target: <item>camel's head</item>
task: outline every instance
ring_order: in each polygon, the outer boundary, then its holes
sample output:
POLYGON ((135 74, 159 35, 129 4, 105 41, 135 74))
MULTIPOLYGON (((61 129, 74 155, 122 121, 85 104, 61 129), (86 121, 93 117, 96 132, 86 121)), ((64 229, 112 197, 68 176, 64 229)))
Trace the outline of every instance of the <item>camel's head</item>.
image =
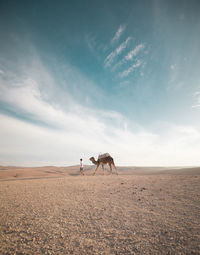
POLYGON ((96 161, 94 157, 92 157, 89 159, 92 163, 96 164, 96 161))

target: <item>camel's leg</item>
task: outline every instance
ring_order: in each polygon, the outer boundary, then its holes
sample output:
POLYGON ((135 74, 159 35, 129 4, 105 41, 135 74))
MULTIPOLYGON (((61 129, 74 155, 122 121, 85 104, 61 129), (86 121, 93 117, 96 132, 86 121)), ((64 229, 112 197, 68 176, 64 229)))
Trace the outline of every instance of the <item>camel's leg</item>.
POLYGON ((110 170, 110 174, 112 174, 112 165, 113 164, 109 163, 110 170))
POLYGON ((98 164, 93 174, 94 176, 99 166, 98 164))
POLYGON ((113 165, 116 171, 117 176, 118 175, 118 171, 113 161, 113 165))
POLYGON ((102 164, 103 174, 104 176, 104 164, 102 164))

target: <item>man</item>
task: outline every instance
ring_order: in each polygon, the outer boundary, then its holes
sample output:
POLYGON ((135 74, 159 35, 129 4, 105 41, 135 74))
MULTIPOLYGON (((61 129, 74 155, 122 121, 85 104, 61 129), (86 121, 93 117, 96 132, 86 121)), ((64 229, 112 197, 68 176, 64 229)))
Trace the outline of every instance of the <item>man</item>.
POLYGON ((80 162, 80 174, 83 175, 84 175, 83 168, 83 159, 81 157, 80 162))

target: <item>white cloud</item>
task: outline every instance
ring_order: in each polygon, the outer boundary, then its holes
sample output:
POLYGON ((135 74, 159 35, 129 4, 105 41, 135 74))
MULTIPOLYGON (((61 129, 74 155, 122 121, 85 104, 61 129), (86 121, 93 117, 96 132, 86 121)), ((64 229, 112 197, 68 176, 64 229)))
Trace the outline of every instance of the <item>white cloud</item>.
MULTIPOLYGON (((29 159, 37 157, 35 164, 44 164, 37 158, 40 158, 39 154, 40 150, 44 146, 53 148, 55 142, 54 156, 49 156, 52 154, 47 150, 41 154, 47 155, 58 163, 55 159, 63 155, 69 150, 68 164, 75 163, 72 156, 73 150, 77 152, 76 155, 88 150, 88 146, 94 150, 96 145, 100 150, 105 147, 108 137, 109 129, 114 125, 121 126, 125 119, 119 113, 112 111, 105 111, 92 109, 81 105, 75 102, 72 96, 67 91, 62 91, 68 101, 67 109, 59 100, 59 94, 55 94, 58 98, 58 102, 51 101, 51 96, 53 93, 55 98, 53 86, 56 86, 51 75, 47 75, 45 68, 38 64, 38 69, 41 74, 36 76, 30 71, 22 75, 18 75, 18 79, 9 72, 6 76, 6 80, 0 79, 0 102, 13 113, 17 113, 17 115, 27 119, 27 122, 3 115, 0 116, 1 127, 0 132, 0 136, 5 145, 1 148, 0 153, 0 160, 8 158, 16 158, 15 155, 21 154, 25 161, 27 153, 29 152, 29 159), (63 145, 65 149, 63 153, 55 149, 59 147, 59 142, 62 149, 63 145), (35 136, 37 137, 39 149, 36 149, 36 142, 34 142, 35 136), (42 90, 44 86, 47 86, 45 91, 42 90), (51 79, 52 86, 48 86, 51 79), (45 84, 44 77, 48 78, 45 84), (20 152, 17 148, 22 148, 20 152), (73 142, 73 148, 70 148, 73 142), (34 125, 29 123, 35 123, 34 125)), ((97 149, 96 153, 100 152, 97 149)))
MULTIPOLYGON (((75 130, 78 132, 87 131, 88 133, 93 132, 96 134, 104 129, 104 124, 94 117, 92 111, 83 106, 79 105, 72 100, 71 101, 67 111, 62 109, 62 106, 57 104, 51 103, 44 99, 39 88, 39 86, 36 81, 29 78, 21 82, 20 87, 19 85, 10 87, 0 84, 0 100, 7 105, 8 108, 14 112, 21 112, 21 115, 26 115, 31 119, 45 123, 50 126, 56 128, 67 130, 75 130), (90 125, 91 129, 88 129, 88 123, 92 123, 90 125)), ((119 114, 108 112, 106 114, 99 112, 99 115, 103 115, 105 117, 112 118, 116 119, 119 118, 119 114)), ((48 95, 45 96, 48 97, 48 95)))
POLYGON ((111 41, 111 44, 113 44, 117 42, 123 33, 126 28, 126 25, 120 25, 120 26, 114 36, 111 41))
POLYGON ((200 146, 200 132, 193 127, 165 124, 166 130, 160 135, 144 129, 140 126, 134 129, 130 129, 128 122, 120 113, 111 111, 101 111, 84 107, 72 101, 68 111, 64 110, 61 105, 55 105, 43 98, 37 83, 29 78, 20 85, 10 87, 3 90, 1 85, 1 102, 7 103, 9 107, 19 113, 20 111, 46 123, 46 126, 26 121, 0 114, 0 138, 1 142, 0 153, 0 164, 19 165, 68 165, 77 164, 80 157, 84 158, 85 163, 89 163, 88 158, 92 155, 96 156, 100 152, 110 152, 118 165, 199 165, 198 147, 200 146))
POLYGON ((137 60, 137 62, 135 63, 130 67, 126 70, 120 73, 119 75, 121 78, 125 77, 129 75, 129 73, 133 72, 134 70, 142 64, 142 61, 141 60, 137 60))
POLYGON ((192 106, 192 108, 196 108, 200 107, 200 104, 196 104, 192 106))
POLYGON ((127 61, 132 60, 134 56, 136 56, 140 50, 144 49, 145 45, 144 47, 144 44, 140 44, 138 45, 131 51, 126 55, 124 59, 127 61))
POLYGON ((139 52, 140 51, 145 48, 145 45, 144 44, 140 44, 138 45, 132 50, 120 61, 113 66, 112 71, 114 71, 122 65, 128 61, 131 61, 139 52))
MULTIPOLYGON (((82 105, 76 101, 70 92, 68 83, 71 82, 75 86, 77 79, 83 80, 83 76, 69 66, 67 71, 68 75, 73 74, 75 80, 68 76, 59 94, 57 90, 59 79, 54 79, 54 75, 47 70, 39 61, 34 61, 25 72, 15 74, 15 72, 4 72, 5 79, 0 79, 0 100, 2 105, 12 113, 17 113, 18 118, 0 113, 0 138, 1 142, 0 153, 0 164, 11 165, 70 165, 78 163, 81 156, 85 163, 89 163, 88 158, 93 155, 97 156, 99 152, 110 152, 118 165, 199 165, 200 130, 188 126, 178 126, 166 124, 166 130, 159 134, 155 133, 129 121, 119 113, 115 111, 100 110, 82 105), (19 119, 23 116, 25 120, 19 119), (65 100, 68 104, 64 104, 65 100), (57 100, 54 99, 56 95, 57 100)), ((86 84, 85 90, 95 92, 100 95, 99 91, 95 89, 95 85, 84 79, 83 83, 86 84)), ((133 69, 141 65, 141 61, 139 61, 132 66, 133 69)), ((88 98, 91 95, 87 93, 88 98)))
POLYGON ((43 97, 38 82, 32 78, 21 79, 21 84, 9 86, 0 85, 0 100, 8 105, 12 111, 16 111, 19 114, 29 116, 28 121, 24 121, 4 114, 0 114, 0 138, 1 142, 0 153, 0 164, 13 165, 68 165, 77 164, 80 157, 84 158, 84 163, 89 164, 88 158, 93 155, 97 156, 99 152, 110 152, 118 165, 199 165, 199 160, 198 149, 200 145, 200 133, 196 128, 185 126, 176 126, 167 124, 166 131, 159 135, 150 131, 144 129, 137 125, 135 129, 130 129, 128 122, 120 113, 112 111, 102 111, 81 106, 71 100, 69 109, 64 109, 61 105, 55 104, 47 100, 49 96, 43 97), (46 126, 38 124, 38 120, 44 122, 46 126), (32 119, 36 121, 28 122, 32 119))
POLYGON ((107 67, 111 65, 114 60, 127 46, 131 39, 131 37, 128 37, 122 44, 107 56, 104 62, 105 67, 107 67))
POLYGON ((112 67, 112 71, 114 71, 125 63, 124 59, 121 60, 112 67))
POLYGON ((194 94, 194 96, 196 99, 195 100, 196 102, 193 106, 192 104, 192 108, 199 108, 200 106, 200 92, 198 91, 197 90, 194 94))
POLYGON ((196 96, 200 95, 200 91, 196 91, 194 94, 194 96, 196 96))
MULTIPOLYGON (((200 145, 200 131, 190 126, 182 126, 166 125, 166 132, 161 135, 155 134, 151 132, 140 129, 140 131, 134 132, 127 128, 122 128, 112 127, 112 135, 106 133, 103 129, 91 136, 91 133, 86 132, 84 125, 81 132, 78 132, 72 128, 68 131, 51 129, 28 123, 18 119, 0 114, 1 125, 0 140, 1 138, 0 157, 0 164, 25 165, 29 166, 38 165, 69 165, 78 163, 80 157, 83 157, 85 164, 89 163, 89 157, 93 155, 97 156, 99 152, 110 152, 114 158, 117 165, 139 165, 148 166, 153 165, 157 166, 160 165, 167 166, 172 165, 176 166, 187 165, 200 165, 198 149, 200 145)), ((88 123, 88 129, 93 129, 92 123, 88 123)))

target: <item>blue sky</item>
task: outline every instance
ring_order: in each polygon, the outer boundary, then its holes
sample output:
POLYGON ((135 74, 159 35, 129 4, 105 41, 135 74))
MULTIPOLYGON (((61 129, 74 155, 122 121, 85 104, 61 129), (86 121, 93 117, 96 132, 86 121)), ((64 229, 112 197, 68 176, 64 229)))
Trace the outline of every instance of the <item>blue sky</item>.
POLYGON ((199 165, 200 133, 200 60, 199 56, 200 34, 200 1, 186 1, 114 1, 1 1, 0 8, 0 136, 1 143, 0 154, 0 164, 11 165, 70 165, 78 163, 81 156, 87 164, 90 156, 96 156, 101 152, 110 152, 118 165, 199 165))

